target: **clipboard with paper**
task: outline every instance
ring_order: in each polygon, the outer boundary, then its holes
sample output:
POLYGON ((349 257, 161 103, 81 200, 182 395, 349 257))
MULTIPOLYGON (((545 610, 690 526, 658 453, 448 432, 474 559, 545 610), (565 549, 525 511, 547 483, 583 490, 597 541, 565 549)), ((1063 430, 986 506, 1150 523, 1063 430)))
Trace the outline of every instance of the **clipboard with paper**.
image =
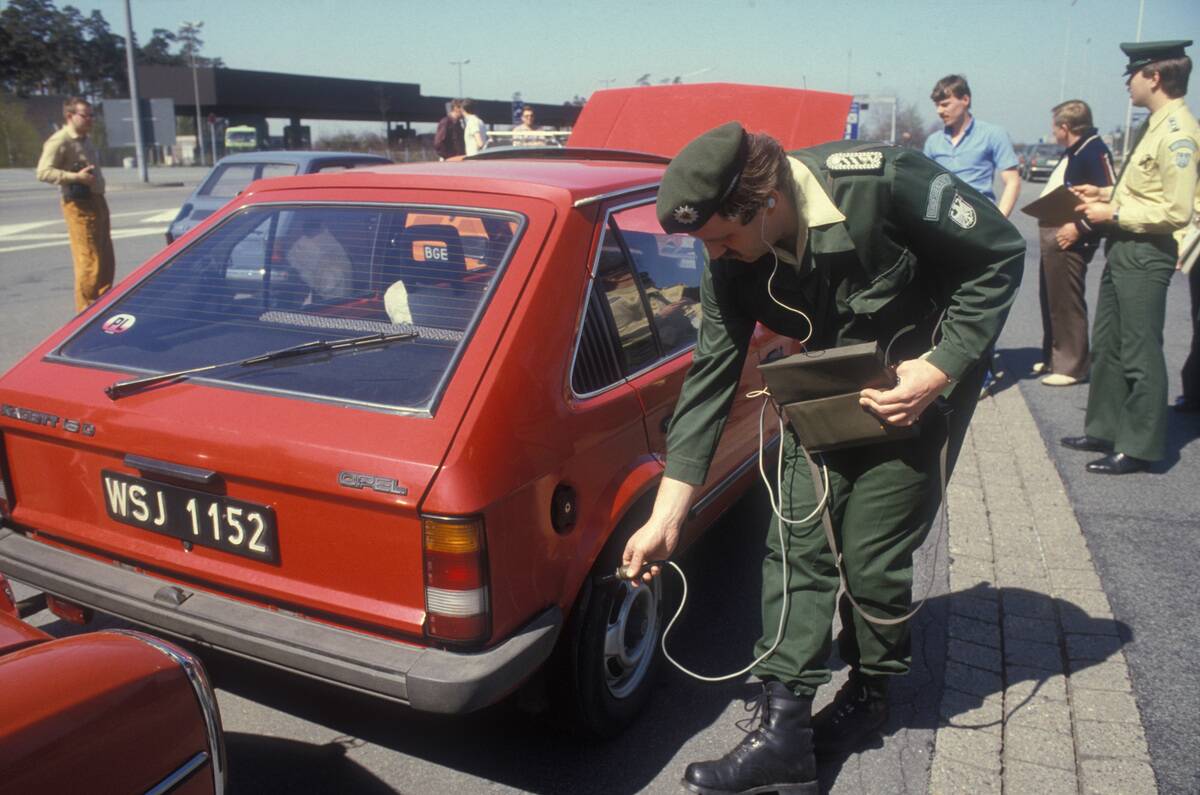
POLYGON ((1075 209, 1081 202, 1065 185, 1061 185, 1021 208, 1022 212, 1035 218, 1041 226, 1060 226, 1083 218, 1082 214, 1075 209))

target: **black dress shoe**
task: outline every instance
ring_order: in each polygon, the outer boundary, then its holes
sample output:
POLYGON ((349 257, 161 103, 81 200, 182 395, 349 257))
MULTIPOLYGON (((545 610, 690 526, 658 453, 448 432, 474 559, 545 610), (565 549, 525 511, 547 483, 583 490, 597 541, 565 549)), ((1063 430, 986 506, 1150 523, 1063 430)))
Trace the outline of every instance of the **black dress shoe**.
POLYGON ((1181 396, 1174 401, 1173 408, 1174 410, 1181 413, 1200 413, 1200 398, 1196 398, 1181 396))
POLYGON ((1090 452, 1111 452, 1113 448, 1112 443, 1085 435, 1074 437, 1064 437, 1060 440, 1062 445, 1071 449, 1090 452))
POLYGON ((875 736, 887 721, 889 716, 886 677, 868 677, 853 673, 832 701, 813 718, 813 736, 814 750, 818 756, 838 756, 858 750, 869 739, 875 736))
POLYGON ((746 735, 738 745, 719 760, 689 764, 682 783, 687 791, 701 795, 746 795, 771 792, 780 795, 817 795, 819 790, 812 744, 811 715, 812 698, 799 697, 779 681, 767 681, 758 704, 760 724, 746 735))
POLYGON ((1105 457, 1091 462, 1086 465, 1086 471, 1101 474, 1120 475, 1143 471, 1149 468, 1151 462, 1121 453, 1113 453, 1105 457))

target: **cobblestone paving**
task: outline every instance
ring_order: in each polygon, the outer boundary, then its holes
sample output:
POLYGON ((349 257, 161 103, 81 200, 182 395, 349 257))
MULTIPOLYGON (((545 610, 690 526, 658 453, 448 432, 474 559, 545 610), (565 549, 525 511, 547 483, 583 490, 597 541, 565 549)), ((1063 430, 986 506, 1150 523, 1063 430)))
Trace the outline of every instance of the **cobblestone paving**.
POLYGON ((1157 792, 1140 716, 1134 699, 1122 644, 1129 634, 1114 618, 1064 488, 1019 390, 1012 387, 979 404, 949 489, 950 531, 950 593, 944 685, 929 784, 930 793, 1072 794, 1157 792))

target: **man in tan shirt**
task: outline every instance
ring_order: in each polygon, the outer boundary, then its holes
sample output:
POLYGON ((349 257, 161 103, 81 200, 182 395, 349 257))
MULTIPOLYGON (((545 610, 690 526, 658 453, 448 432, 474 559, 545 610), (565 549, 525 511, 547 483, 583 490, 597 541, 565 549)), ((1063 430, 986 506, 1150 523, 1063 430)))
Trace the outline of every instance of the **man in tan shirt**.
POLYGON ((38 180, 61 186, 63 212, 69 237, 73 260, 75 279, 74 289, 76 312, 85 310, 113 285, 115 259, 111 237, 109 210, 104 197, 105 184, 96 151, 88 139, 95 113, 90 103, 80 97, 71 97, 64 104, 64 125, 45 142, 36 172, 38 180))
POLYGON ((1121 475, 1144 470, 1165 457, 1167 391, 1168 383, 1163 346, 1167 288, 1176 268, 1178 249, 1173 233, 1187 225, 1192 213, 1196 188, 1200 127, 1184 102, 1192 64, 1185 51, 1192 41, 1124 43, 1120 47, 1129 57, 1127 85, 1133 105, 1148 109, 1151 114, 1135 136, 1135 144, 1114 187, 1078 186, 1071 189, 1083 201, 1078 208, 1092 225, 1103 225, 1108 242, 1092 339, 1093 363, 1083 437, 1065 437, 1061 442, 1072 449, 1108 453, 1085 467, 1091 473, 1121 475))

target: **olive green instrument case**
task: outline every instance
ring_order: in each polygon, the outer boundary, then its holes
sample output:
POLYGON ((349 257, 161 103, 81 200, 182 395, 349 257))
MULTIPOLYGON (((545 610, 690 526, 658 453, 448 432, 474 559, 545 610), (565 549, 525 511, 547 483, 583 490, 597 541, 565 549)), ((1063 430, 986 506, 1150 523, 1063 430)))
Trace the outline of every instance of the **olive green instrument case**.
POLYGON ((859 404, 859 393, 863 388, 888 389, 896 384, 894 375, 886 363, 884 354, 876 342, 800 353, 758 365, 771 397, 795 432, 801 444, 811 452, 821 452, 913 437, 918 434, 917 426, 897 427, 886 423, 859 404))

